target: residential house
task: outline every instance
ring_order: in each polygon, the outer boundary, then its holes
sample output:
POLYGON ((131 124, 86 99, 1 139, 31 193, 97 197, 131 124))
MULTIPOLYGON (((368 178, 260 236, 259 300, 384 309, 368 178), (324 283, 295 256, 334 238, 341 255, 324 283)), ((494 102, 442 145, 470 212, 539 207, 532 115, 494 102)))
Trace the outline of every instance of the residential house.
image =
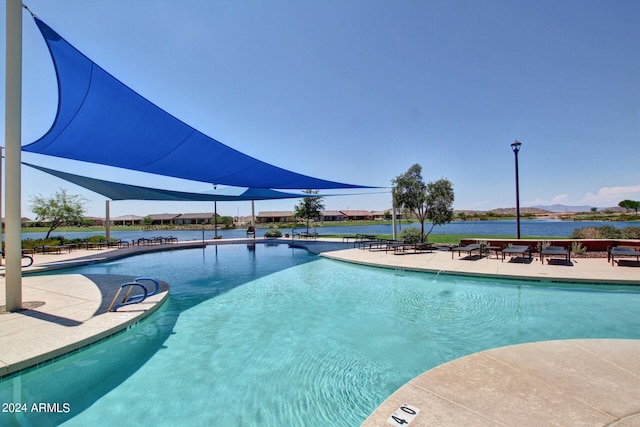
POLYGON ((355 221, 372 220, 373 216, 371 212, 364 210, 341 210, 346 220, 351 221, 355 221))
POLYGON ((265 212, 259 212, 256 218, 256 222, 264 224, 269 223, 280 223, 293 222, 294 216, 293 211, 269 211, 265 212))
POLYGON ((182 214, 176 214, 164 213, 162 214, 151 214, 146 216, 144 219, 149 218, 151 222, 149 223, 152 225, 171 225, 175 224, 175 220, 182 214))
POLYGON ((328 222, 344 221, 344 215, 342 212, 335 210, 326 210, 321 212, 321 221, 328 222))
POLYGON ((142 225, 143 217, 135 215, 122 215, 114 218, 110 218, 110 222, 115 226, 118 225, 125 226, 142 225))
POLYGON ((214 224, 216 215, 219 220, 220 216, 214 213, 189 213, 187 214, 182 214, 175 218, 175 223, 179 225, 195 225, 214 224))

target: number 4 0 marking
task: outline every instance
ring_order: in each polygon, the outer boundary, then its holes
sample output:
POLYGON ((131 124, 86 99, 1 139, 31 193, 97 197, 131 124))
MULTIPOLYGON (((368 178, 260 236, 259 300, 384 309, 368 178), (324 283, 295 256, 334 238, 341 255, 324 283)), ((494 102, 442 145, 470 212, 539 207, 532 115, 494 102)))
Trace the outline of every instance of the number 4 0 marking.
POLYGON ((409 424, 419 412, 420 410, 417 408, 405 403, 400 406, 391 416, 387 421, 387 423, 396 426, 405 426, 409 424))

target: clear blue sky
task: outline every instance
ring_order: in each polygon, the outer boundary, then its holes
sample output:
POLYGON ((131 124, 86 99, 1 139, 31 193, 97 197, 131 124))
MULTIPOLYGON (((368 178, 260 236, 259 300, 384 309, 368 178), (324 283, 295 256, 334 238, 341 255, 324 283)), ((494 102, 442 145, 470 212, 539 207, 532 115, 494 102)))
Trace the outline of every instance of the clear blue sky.
MULTIPOLYGON (((445 177, 454 183, 455 209, 486 209, 515 206, 514 156, 509 145, 516 139, 523 143, 519 156, 521 206, 557 203, 609 207, 626 198, 640 201, 640 3, 636 0, 448 1, 433 0, 401 1, 235 1, 25 0, 30 9, 77 48, 134 90, 190 125, 236 149, 272 164, 311 176, 350 183, 389 187, 391 180, 415 163, 421 164, 426 182, 445 177)), ((32 142, 45 133, 55 116, 57 97, 55 74, 45 45, 30 16, 24 12, 23 145, 32 142)), ((163 178, 23 153, 23 160, 66 171, 121 182, 189 191, 210 191, 210 185, 163 178)), ((104 216, 104 197, 28 168, 23 168, 23 214, 30 217, 29 195, 51 195, 61 187, 88 198, 88 215, 104 216)), ((209 203, 112 202, 111 215, 196 212, 213 211, 209 203)), ((388 209, 391 195, 384 189, 382 193, 326 198, 327 209, 388 209)), ((250 215, 250 202, 217 203, 222 215, 250 215)), ((256 202, 256 211, 292 209, 296 201, 256 202)), ((1 43, 2 110, 4 114, 4 27, 1 43)), ((4 6, 0 12, 2 26, 5 22, 4 6)))

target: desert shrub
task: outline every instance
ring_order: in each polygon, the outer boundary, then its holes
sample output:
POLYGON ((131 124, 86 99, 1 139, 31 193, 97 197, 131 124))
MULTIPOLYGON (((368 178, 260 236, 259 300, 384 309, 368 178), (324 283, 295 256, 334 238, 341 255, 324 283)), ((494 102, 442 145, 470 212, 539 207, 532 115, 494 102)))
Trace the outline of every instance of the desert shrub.
POLYGON ((586 248, 579 242, 575 242, 574 240, 571 245, 571 252, 575 254, 583 254, 586 252, 586 248))
POLYGON ((574 229, 570 237, 573 239, 597 239, 601 238, 601 234, 598 228, 594 227, 583 227, 581 228, 574 229))
POLYGON ((407 243, 415 243, 420 242, 421 238, 421 233, 420 229, 413 227, 408 227, 400 231, 399 235, 399 239, 407 243))
POLYGON ((598 228, 600 232, 602 237, 600 238, 609 239, 618 239, 622 238, 622 233, 621 229, 610 225, 605 225, 598 228))
POLYGON ((640 239, 640 226, 630 226, 626 227, 621 230, 622 234, 622 238, 627 239, 640 239))
POLYGON ((97 243, 107 241, 106 236, 102 235, 93 235, 95 236, 90 236, 83 239, 82 240, 89 242, 93 242, 97 243))
POLYGON ((65 238, 55 237, 51 237, 47 239, 34 239, 28 238, 22 240, 22 249, 31 249, 35 247, 44 245, 47 246, 57 246, 63 244, 65 238))
POLYGON ((271 225, 269 230, 265 232, 264 237, 271 238, 282 237, 282 232, 276 227, 278 226, 271 225))
POLYGON ((538 242, 536 246, 537 252, 540 252, 545 248, 551 245, 549 241, 540 241, 542 242, 538 242))
MULTIPOLYGON (((571 233, 571 238, 576 239, 611 239, 634 238, 632 237, 625 237, 624 229, 622 229, 609 225, 605 225, 598 227, 584 227, 576 229, 571 233)), ((626 227, 629 228, 637 228, 638 230, 631 231, 628 235, 633 235, 636 233, 640 233, 640 227, 626 227)))
POLYGON ((278 229, 271 229, 264 233, 264 237, 273 238, 278 237, 282 237, 282 232, 278 229))

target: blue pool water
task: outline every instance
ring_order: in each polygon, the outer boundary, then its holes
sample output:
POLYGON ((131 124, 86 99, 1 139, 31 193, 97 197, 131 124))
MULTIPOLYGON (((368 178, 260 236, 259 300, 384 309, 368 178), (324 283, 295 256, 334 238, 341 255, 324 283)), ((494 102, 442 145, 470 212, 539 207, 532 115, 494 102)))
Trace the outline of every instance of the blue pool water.
POLYGON ((495 281, 370 268, 319 258, 299 249, 260 245, 235 245, 150 254, 61 272, 65 273, 150 275, 171 283, 171 297, 154 315, 136 326, 101 343, 47 365, 0 382, 0 402, 68 404, 68 413, 0 414, 0 425, 126 426, 130 425, 255 426, 357 426, 389 395, 412 378, 433 367, 453 359, 490 348, 533 341, 578 338, 640 338, 640 292, 627 289, 599 289, 573 285, 544 286, 537 282, 495 281))

